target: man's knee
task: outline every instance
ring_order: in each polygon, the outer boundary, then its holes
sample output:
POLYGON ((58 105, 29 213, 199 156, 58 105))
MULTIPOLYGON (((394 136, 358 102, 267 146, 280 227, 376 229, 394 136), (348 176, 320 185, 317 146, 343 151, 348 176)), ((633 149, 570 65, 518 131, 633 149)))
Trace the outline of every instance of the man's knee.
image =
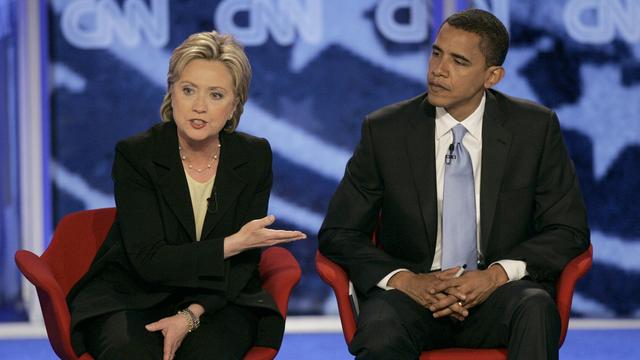
POLYGON ((553 330, 560 327, 560 317, 555 303, 549 293, 541 289, 537 289, 527 289, 517 304, 515 320, 525 321, 527 323, 535 322, 543 324, 553 330))
POLYGON ((560 332, 560 318, 555 304, 552 298, 545 290, 532 288, 526 290, 517 302, 510 330, 508 347, 510 359, 558 359, 558 347, 560 332))
POLYGON ((559 317, 556 305, 549 293, 544 290, 540 289, 527 289, 525 292, 518 305, 522 310, 536 314, 546 314, 559 317))
POLYGON ((358 357, 356 359, 416 359, 419 352, 411 338, 404 328, 394 321, 373 321, 366 326, 358 328, 349 348, 350 352, 358 357))
POLYGON ((399 314, 388 298, 394 296, 381 296, 381 297, 368 300, 359 319, 357 329, 349 349, 352 354, 356 355, 358 359, 416 359, 421 349, 420 342, 415 330, 411 331, 411 325, 404 316, 399 314))

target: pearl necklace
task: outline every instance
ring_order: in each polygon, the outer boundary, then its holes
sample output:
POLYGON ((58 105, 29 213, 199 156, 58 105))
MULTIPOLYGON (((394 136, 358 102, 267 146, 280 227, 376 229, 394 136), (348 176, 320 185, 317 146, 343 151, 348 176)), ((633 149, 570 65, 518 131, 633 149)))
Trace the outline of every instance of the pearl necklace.
MULTIPOLYGON (((190 159, 183 153, 183 149, 181 145, 178 146, 181 159, 184 163, 185 160, 187 162, 187 166, 189 170, 194 170, 199 173, 200 173, 206 169, 204 168, 194 168, 192 163, 190 159)), ((218 152, 213 154, 211 159, 208 163, 206 167, 207 170, 211 169, 213 162, 218 160, 221 149, 221 144, 217 144, 218 150, 218 152)))

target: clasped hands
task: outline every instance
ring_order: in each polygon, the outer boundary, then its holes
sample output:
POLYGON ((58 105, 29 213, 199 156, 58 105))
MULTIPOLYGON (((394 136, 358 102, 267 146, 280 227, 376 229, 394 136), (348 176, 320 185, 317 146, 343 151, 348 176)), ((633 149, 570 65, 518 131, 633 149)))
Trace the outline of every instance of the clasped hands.
POLYGON ((225 238, 224 241, 224 257, 227 258, 235 255, 245 250, 253 248, 266 247, 288 242, 305 239, 307 235, 299 231, 291 230, 280 230, 267 228, 275 222, 275 215, 269 215, 262 218, 250 221, 243 226, 238 232, 225 238))
POLYGON ((500 286, 508 281, 507 273, 498 263, 485 270, 466 271, 461 277, 454 277, 459 267, 452 268, 442 271, 423 274, 418 274, 408 271, 402 271, 395 274, 388 280, 388 286, 398 289, 432 312, 435 318, 450 316, 462 322, 469 314, 468 310, 482 303, 500 286))

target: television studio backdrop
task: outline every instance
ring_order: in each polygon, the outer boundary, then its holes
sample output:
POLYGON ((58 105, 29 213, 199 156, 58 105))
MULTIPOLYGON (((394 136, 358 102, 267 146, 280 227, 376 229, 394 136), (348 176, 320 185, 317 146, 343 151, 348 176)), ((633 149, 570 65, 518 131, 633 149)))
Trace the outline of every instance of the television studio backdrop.
POLYGON ((228 0, 217 1, 119 0, 0 0, 0 306, 0 324, 37 321, 40 315, 33 291, 15 267, 13 257, 17 248, 43 250, 56 223, 63 215, 77 210, 113 206, 113 186, 110 174, 116 141, 142 131, 159 121, 159 108, 166 86, 166 74, 170 52, 191 33, 213 29, 234 35, 245 47, 255 72, 239 130, 269 139, 274 152, 274 184, 269 211, 278 217, 277 227, 299 229, 311 235, 308 240, 288 245, 300 263, 304 274, 289 303, 291 315, 336 315, 334 295, 315 273, 316 236, 329 200, 359 137, 362 117, 377 108, 424 92, 428 54, 440 22, 453 12, 473 6, 490 10, 508 26, 512 42, 505 66, 507 75, 497 88, 512 95, 540 102, 556 110, 587 201, 594 253, 594 266, 579 283, 573 301, 574 316, 590 318, 640 318, 640 207, 640 58, 640 0, 493 0, 477 1, 433 0, 228 0))

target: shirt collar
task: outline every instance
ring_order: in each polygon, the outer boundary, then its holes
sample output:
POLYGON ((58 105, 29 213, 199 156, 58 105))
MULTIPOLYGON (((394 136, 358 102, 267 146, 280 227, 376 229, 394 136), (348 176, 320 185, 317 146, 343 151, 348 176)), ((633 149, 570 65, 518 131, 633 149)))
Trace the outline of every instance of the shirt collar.
POLYGON ((466 128, 469 135, 479 140, 481 139, 482 129, 482 123, 486 100, 486 92, 482 98, 477 108, 467 118, 460 122, 455 119, 442 107, 436 107, 436 138, 439 139, 445 134, 458 124, 462 124, 466 128))

